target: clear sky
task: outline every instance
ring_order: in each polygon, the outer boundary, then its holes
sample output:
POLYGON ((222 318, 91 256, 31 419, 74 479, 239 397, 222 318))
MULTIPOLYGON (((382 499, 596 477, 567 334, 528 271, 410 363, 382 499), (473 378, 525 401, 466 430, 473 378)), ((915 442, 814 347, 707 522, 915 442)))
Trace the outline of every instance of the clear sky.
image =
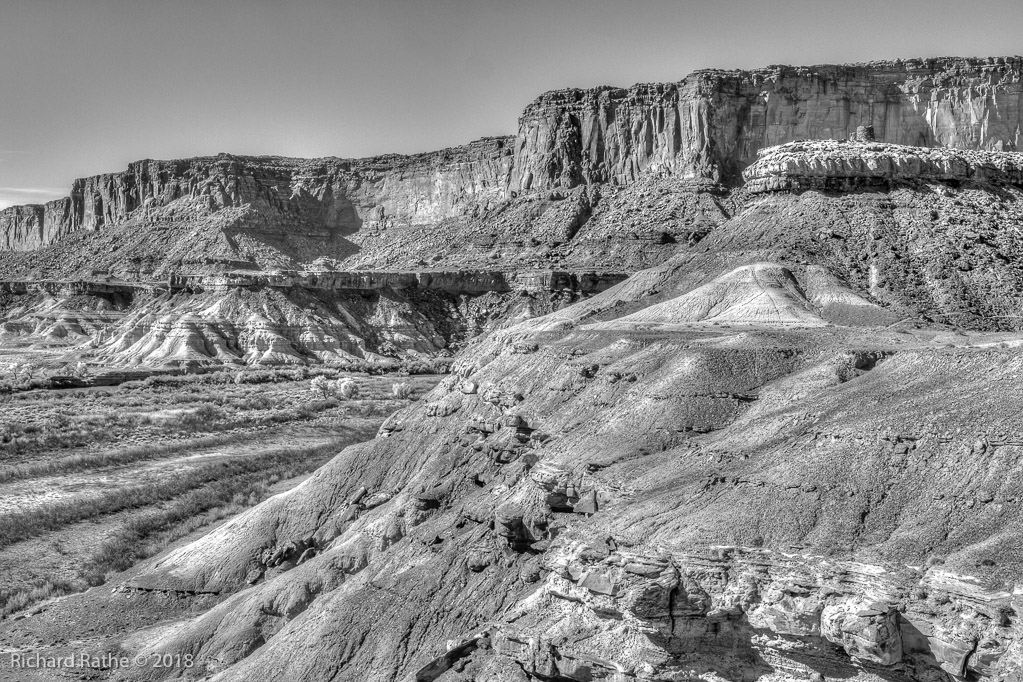
POLYGON ((677 80, 698 67, 747 68, 782 63, 811 64, 941 55, 985 56, 1023 54, 1023 3, 1018 0, 785 0, 195 0, 0 0, 0 206, 65 196, 74 177, 121 170, 131 160, 220 153, 355 157, 382 153, 428 151, 490 135, 514 133, 520 110, 540 92, 561 87, 677 80))

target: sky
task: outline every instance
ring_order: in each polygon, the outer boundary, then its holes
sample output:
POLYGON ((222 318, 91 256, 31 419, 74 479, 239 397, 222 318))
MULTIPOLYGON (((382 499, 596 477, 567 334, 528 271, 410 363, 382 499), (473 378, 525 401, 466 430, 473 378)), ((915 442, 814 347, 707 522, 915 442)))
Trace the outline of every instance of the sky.
POLYGON ((392 152, 412 153, 461 144, 486 135, 514 134, 521 110, 540 93, 557 88, 676 81, 698 68, 751 68, 773 64, 814 64, 944 55, 987 56, 1023 54, 1023 3, 1018 0, 842 0, 744 0, 0 0, 0 206, 41 202, 67 194, 73 178, 124 169, 131 160, 231 153, 358 157, 392 152))

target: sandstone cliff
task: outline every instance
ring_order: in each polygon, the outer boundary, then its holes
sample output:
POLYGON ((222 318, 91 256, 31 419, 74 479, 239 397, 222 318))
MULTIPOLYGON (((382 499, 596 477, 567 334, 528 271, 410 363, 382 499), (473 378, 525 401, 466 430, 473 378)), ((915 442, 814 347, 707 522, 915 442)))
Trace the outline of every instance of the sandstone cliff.
POLYGON ((356 160, 332 158, 310 160, 274 157, 238 157, 226 154, 175 161, 145 160, 130 164, 125 172, 104 174, 76 180, 69 198, 50 203, 43 207, 13 207, 0 212, 0 229, 6 249, 23 250, 38 248, 76 231, 95 231, 128 222, 199 216, 226 208, 248 206, 257 210, 246 226, 257 231, 325 237, 332 232, 351 233, 364 227, 437 222, 493 197, 504 196, 511 164, 511 139, 494 137, 440 152, 410 156, 390 155, 356 160), (177 202, 177 215, 168 216, 160 210, 177 202))
POLYGON ((684 178, 732 183, 738 181, 741 170, 755 160, 758 149, 798 139, 848 139, 859 126, 873 126, 879 141, 916 146, 945 146, 969 149, 1016 150, 1022 141, 1023 61, 1019 57, 986 59, 949 58, 803 67, 775 66, 749 71, 697 71, 677 83, 636 85, 629 89, 605 87, 557 91, 544 94, 527 107, 520 120, 512 182, 519 189, 569 186, 583 182, 631 183, 645 169, 661 169, 684 178))
POLYGON ((747 190, 753 193, 776 190, 847 190, 859 188, 887 188, 899 183, 938 183, 959 185, 963 183, 989 183, 993 185, 1023 186, 1023 153, 915 147, 887 144, 844 141, 810 141, 789 143, 761 150, 758 159, 743 172, 747 190))
MULTIPOLYGON (((1023 123, 1023 58, 948 58, 805 67, 774 66, 750 71, 698 71, 675 83, 553 91, 542 95, 523 111, 516 137, 485 139, 460 147, 412 156, 391 155, 364 159, 302 159, 220 156, 174 161, 143 161, 131 164, 126 171, 76 180, 69 198, 38 207, 17 207, 0 211, 0 250, 36 249, 77 231, 101 230, 133 220, 207 219, 210 212, 245 206, 252 209, 241 226, 258 233, 313 237, 360 234, 370 243, 378 238, 383 227, 436 224, 447 219, 478 216, 523 193, 561 192, 579 185, 623 185, 635 182, 645 173, 666 173, 698 186, 741 183, 741 171, 756 160, 759 149, 799 139, 847 139, 861 126, 873 126, 879 142, 928 147, 1010 151, 1020 148, 1023 123), (174 204, 171 217, 159 211, 174 204)), ((582 213, 564 216, 563 229, 577 228, 590 209, 583 206, 582 213)))

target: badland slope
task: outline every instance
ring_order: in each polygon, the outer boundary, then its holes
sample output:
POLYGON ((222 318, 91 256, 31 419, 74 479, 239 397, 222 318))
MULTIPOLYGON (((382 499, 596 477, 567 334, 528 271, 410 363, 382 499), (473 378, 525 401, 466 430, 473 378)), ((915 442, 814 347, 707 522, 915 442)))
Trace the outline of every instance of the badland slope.
POLYGON ((1 626, 13 643, 60 637, 66 617, 110 606, 144 624, 149 606, 171 594, 185 603, 218 603, 174 622, 109 630, 92 644, 141 655, 191 654, 197 665, 187 670, 113 671, 114 679, 315 680, 644 680, 855 679, 867 681, 1014 680, 1023 668, 1018 577, 1023 569, 1017 416, 1022 281, 1018 270, 1022 197, 1019 153, 926 149, 866 141, 795 142, 764 150, 746 172, 734 213, 698 242, 607 290, 476 339, 456 356, 453 374, 429 394, 387 419, 375 440, 346 449, 299 488, 267 501, 211 533, 151 562, 117 589, 72 597, 27 621, 1 626))
MULTIPOLYGON (((14 650, 88 648, 146 655, 190 655, 194 667, 106 670, 111 679, 518 681, 852 679, 870 681, 1018 680, 1023 672, 1020 435, 1019 429, 1023 216, 1023 155, 1016 151, 1019 60, 933 60, 855 66, 697 74, 675 87, 556 92, 530 107, 508 157, 507 195, 472 219, 451 218, 392 231, 403 236, 474 224, 530 232, 515 216, 587 203, 619 207, 594 224, 596 209, 565 242, 505 247, 535 257, 611 258, 626 241, 583 240, 594 225, 661 229, 658 196, 681 197, 714 223, 691 238, 650 240, 659 248, 631 261, 636 272, 542 308, 527 294, 487 334, 465 342, 446 381, 387 420, 374 440, 348 448, 296 489, 266 501, 201 538, 150 561, 123 583, 62 600, 28 619, 0 624, 0 636, 14 650), (113 614, 85 628, 83 614, 113 614)), ((332 293, 428 275, 367 269, 361 279, 344 269, 259 276, 197 269, 179 293, 190 316, 224 299, 223 314, 238 326, 278 288, 313 289, 324 276, 332 293)), ((439 317, 378 303, 413 347, 439 332, 439 317)), ((198 348, 155 338, 142 323, 134 347, 172 355, 198 348)), ((192 321, 215 354, 214 331, 192 321)), ((285 317, 304 330, 312 315, 285 317)), ((82 239, 118 233, 104 226, 82 239)), ((432 291, 426 281, 399 291, 432 291)))

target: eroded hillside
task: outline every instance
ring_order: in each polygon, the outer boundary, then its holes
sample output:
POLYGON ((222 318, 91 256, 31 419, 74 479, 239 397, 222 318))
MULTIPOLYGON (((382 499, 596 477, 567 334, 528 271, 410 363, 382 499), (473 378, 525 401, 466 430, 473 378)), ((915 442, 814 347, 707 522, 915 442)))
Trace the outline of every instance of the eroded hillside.
MULTIPOLYGON (((696 74, 679 85, 547 94, 528 109, 494 195, 478 213, 385 229, 362 242, 365 272, 338 268, 269 275, 261 270, 175 272, 179 289, 135 301, 109 299, 124 347, 103 340, 96 350, 110 359, 199 352, 189 339, 207 338, 206 356, 242 362, 279 347, 260 320, 273 318, 308 344, 295 357, 376 351, 358 340, 372 333, 418 354, 438 352, 447 333, 461 334, 450 377, 387 419, 374 440, 348 447, 301 485, 138 567, 116 587, 64 598, 25 620, 0 623, 0 636, 14 652, 45 642, 54 655, 79 647, 140 657, 187 655, 190 666, 106 670, 108 679, 315 680, 390 682, 774 680, 1007 681, 1023 676, 1020 432, 1023 156, 1016 151, 1019 60, 936 60, 859 66, 696 74), (383 272, 373 253, 425 259, 411 247, 428 234, 448 243, 432 272, 383 272), (473 299, 495 301, 489 332, 470 340, 463 304, 473 299), (567 265, 562 275, 495 266, 505 255, 567 265), (479 267, 475 276, 441 274, 452 261, 479 267)), ((25 336, 92 324, 51 319, 45 294, 27 289, 11 299, 39 328, 7 330, 25 336)), ((133 233, 128 222, 79 237, 82 245, 133 233)), ((61 242, 5 262, 26 264, 64 247, 61 242)))

